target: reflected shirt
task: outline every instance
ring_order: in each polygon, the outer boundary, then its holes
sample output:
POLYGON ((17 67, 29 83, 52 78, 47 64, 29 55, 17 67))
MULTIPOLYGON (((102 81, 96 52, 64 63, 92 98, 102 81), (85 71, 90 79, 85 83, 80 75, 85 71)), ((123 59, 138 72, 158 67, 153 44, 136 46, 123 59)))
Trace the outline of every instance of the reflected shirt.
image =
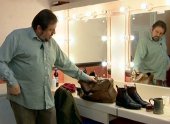
POLYGON ((21 94, 15 96, 8 94, 7 97, 11 100, 27 108, 31 109, 40 110, 49 108, 54 107, 54 99, 51 93, 50 85, 52 81, 52 70, 53 66, 57 67, 58 69, 62 71, 66 74, 74 78, 88 81, 88 75, 82 72, 78 67, 74 65, 62 51, 54 39, 52 37, 48 42, 44 42, 39 39, 32 28, 26 28, 22 29, 17 29, 12 32, 6 37, 5 41, 0 48, 0 78, 7 80, 7 86, 16 84, 14 83, 19 83, 21 90, 21 94))
POLYGON ((140 72, 145 73, 149 73, 153 74, 154 78, 154 79, 159 80, 165 81, 166 79, 166 72, 168 68, 168 65, 170 61, 168 56, 167 54, 167 50, 166 41, 164 36, 158 41, 156 42, 152 40, 151 33, 147 32, 145 35, 145 37, 140 40, 137 46, 137 47, 134 60, 134 69, 140 72))

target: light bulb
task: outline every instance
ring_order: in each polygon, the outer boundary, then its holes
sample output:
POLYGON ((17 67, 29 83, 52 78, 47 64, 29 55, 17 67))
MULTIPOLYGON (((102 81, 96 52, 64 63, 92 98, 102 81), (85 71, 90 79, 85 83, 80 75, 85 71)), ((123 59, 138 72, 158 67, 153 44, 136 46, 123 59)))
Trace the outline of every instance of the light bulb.
POLYGON ((120 7, 119 11, 123 13, 127 10, 126 9, 123 5, 122 7, 120 7))
POLYGON ((132 42, 135 38, 135 36, 133 35, 132 36, 131 34, 130 39, 132 42))
POLYGON ((102 35, 104 36, 101 36, 101 40, 104 42, 108 41, 107 40, 107 36, 106 35, 102 35))
POLYGON ((103 67, 107 66, 107 62, 106 61, 102 61, 102 65, 103 67))
POLYGON ((87 17, 89 17, 93 14, 90 12, 86 12, 85 15, 87 17))
POLYGON ((166 5, 170 5, 170 0, 166 0, 166 5))
POLYGON ((148 4, 146 3, 142 3, 141 5, 141 9, 146 10, 144 9, 148 9, 148 4))

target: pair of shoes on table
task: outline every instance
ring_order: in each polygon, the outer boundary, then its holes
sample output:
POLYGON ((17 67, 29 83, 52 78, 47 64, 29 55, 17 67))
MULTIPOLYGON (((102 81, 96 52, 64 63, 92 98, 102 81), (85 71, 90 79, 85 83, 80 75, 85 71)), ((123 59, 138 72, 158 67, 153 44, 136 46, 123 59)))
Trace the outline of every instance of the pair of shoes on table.
POLYGON ((117 90, 116 105, 121 106, 128 109, 141 109, 142 107, 145 108, 149 103, 143 100, 142 99, 137 92, 136 87, 137 86, 126 86, 123 88, 119 88, 116 84, 117 90))

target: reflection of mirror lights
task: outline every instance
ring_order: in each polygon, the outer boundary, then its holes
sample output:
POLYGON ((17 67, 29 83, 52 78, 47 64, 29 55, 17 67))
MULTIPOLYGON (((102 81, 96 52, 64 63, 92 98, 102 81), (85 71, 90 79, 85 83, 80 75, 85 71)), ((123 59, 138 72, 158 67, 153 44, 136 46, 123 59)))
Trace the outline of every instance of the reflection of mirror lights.
MULTIPOLYGON (((86 22, 90 19, 100 18, 108 16, 107 15, 107 11, 105 10, 101 10, 99 11, 95 11, 83 13, 80 13, 76 15, 74 15, 76 14, 70 15, 69 19, 68 17, 69 21, 74 21, 72 20, 76 21, 83 20, 86 22)), ((103 23, 105 23, 104 21, 103 23)))
POLYGON ((72 18, 73 20, 77 20, 77 19, 76 15, 73 15, 72 18))
POLYGON ((85 17, 89 17, 93 14, 90 12, 86 12, 85 15, 85 17))
POLYGON ((148 4, 146 3, 141 3, 141 7, 140 5, 141 9, 145 10, 148 9, 148 4))
POLYGON ((107 62, 106 61, 102 61, 102 66, 105 67, 107 66, 107 62))
POLYGON ((132 42, 135 38, 135 36, 133 35, 132 36, 131 34, 130 39, 132 42))
POLYGON ((132 18, 132 20, 135 20, 135 15, 133 13, 132 18))
POLYGON ((107 36, 103 35, 102 37, 101 35, 101 41, 106 42, 107 40, 107 36))
POLYGON ((170 5, 170 0, 166 0, 166 4, 169 5, 170 5))
POLYGON ((123 7, 120 7, 119 11, 122 13, 126 12, 126 7, 122 6, 123 7))

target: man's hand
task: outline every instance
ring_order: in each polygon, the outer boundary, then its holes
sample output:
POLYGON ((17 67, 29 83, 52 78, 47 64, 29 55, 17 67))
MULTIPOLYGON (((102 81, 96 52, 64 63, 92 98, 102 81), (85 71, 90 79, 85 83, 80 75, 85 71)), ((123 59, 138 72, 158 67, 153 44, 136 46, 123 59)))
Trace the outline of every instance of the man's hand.
POLYGON ((88 79, 89 77, 89 81, 96 82, 97 82, 94 76, 89 76, 88 79))
POLYGON ((19 95, 21 91, 20 88, 19 84, 17 83, 11 86, 8 86, 8 93, 12 95, 19 95))

